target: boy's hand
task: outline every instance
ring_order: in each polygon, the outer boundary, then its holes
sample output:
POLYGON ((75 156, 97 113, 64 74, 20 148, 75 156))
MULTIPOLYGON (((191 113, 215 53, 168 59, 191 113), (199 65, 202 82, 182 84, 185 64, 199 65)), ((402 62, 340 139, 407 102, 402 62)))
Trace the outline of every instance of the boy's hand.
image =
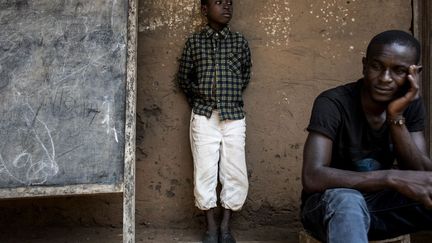
POLYGON ((387 119, 394 119, 402 117, 404 111, 409 105, 409 104, 420 96, 419 89, 419 74, 422 70, 422 66, 418 65, 411 65, 409 68, 406 81, 409 85, 406 93, 401 96, 402 97, 397 98, 390 103, 387 108, 387 119))

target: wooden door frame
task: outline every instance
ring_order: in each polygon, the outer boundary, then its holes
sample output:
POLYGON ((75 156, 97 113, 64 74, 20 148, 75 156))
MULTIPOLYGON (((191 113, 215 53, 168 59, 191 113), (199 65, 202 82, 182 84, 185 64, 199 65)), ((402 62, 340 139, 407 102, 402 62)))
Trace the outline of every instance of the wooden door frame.
POLYGON ((420 41, 422 49, 422 54, 421 63, 423 66, 423 70, 421 78, 421 84, 422 94, 426 108, 427 115, 427 119, 425 131, 425 135, 427 142, 429 155, 432 150, 432 125, 431 121, 432 107, 431 105, 432 101, 432 89, 431 80, 432 72, 431 68, 432 54, 431 46, 432 26, 432 18, 431 14, 432 8, 432 2, 429 0, 413 0, 412 4, 413 8, 413 19, 412 26, 413 32, 415 37, 420 41))

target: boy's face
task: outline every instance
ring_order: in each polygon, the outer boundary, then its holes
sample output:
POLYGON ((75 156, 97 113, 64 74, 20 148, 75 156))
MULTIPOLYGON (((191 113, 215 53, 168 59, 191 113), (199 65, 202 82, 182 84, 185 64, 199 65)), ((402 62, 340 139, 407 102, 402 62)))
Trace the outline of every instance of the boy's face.
POLYGON ((212 28, 216 30, 220 30, 228 24, 232 17, 233 11, 233 1, 231 0, 208 0, 207 4, 201 6, 202 12, 207 18, 208 22, 208 23, 212 28))
POLYGON ((415 48, 394 43, 389 45, 376 45, 372 47, 370 55, 363 59, 363 66, 364 82, 366 91, 374 101, 387 103, 400 96, 404 86, 408 84, 407 78, 410 66, 416 64, 416 55, 415 48))

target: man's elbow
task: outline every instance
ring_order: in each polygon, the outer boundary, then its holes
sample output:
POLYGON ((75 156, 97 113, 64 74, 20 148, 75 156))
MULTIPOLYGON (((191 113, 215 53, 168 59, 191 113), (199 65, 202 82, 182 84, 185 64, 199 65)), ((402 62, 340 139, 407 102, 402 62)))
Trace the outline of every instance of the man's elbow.
POLYGON ((321 192, 325 189, 322 188, 322 183, 320 183, 319 179, 315 177, 307 176, 303 175, 302 180, 302 182, 303 190, 308 193, 312 193, 321 192))

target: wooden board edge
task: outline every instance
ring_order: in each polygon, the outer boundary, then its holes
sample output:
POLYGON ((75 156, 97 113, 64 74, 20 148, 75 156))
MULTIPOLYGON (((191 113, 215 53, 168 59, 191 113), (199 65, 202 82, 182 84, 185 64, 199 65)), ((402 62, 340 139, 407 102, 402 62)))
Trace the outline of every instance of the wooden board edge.
POLYGON ((105 185, 103 184, 82 184, 78 185, 71 185, 54 187, 42 186, 16 187, 18 188, 4 188, 0 189, 0 199, 26 198, 33 197, 45 197, 68 196, 81 195, 98 194, 121 193, 123 190, 123 184, 114 185, 110 184, 105 185))
POLYGON ((137 29, 138 23, 138 15, 137 17, 138 5, 137 0, 128 0, 128 12, 127 57, 126 69, 127 71, 126 89, 127 95, 126 106, 125 143, 124 179, 123 198, 123 243, 135 243, 135 170, 136 132, 136 121, 137 71, 137 37, 138 33, 137 29))

